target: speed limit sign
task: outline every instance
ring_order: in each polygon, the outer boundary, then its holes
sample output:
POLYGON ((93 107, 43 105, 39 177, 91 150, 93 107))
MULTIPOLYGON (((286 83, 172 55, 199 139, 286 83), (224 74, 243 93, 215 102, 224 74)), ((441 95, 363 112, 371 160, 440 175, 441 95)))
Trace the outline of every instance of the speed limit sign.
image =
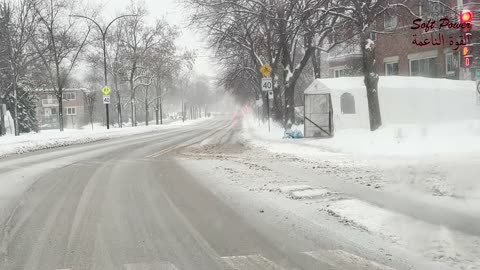
POLYGON ((269 91, 273 90, 273 85, 272 78, 268 77, 266 78, 262 78, 261 87, 263 92, 264 91, 269 91))
POLYGON ((110 95, 103 95, 103 104, 110 104, 110 95))

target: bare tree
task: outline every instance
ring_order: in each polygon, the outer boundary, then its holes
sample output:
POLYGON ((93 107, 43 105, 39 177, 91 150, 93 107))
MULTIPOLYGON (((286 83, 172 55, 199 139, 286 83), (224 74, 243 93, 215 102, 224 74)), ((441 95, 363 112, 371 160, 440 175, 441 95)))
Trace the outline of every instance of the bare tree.
POLYGON ((87 90, 83 90, 84 97, 86 105, 87 105, 87 109, 92 130, 93 130, 93 123, 94 115, 95 103, 97 99, 96 91, 87 90))
POLYGON ((113 80, 115 89, 117 106, 116 106, 118 122, 121 128, 123 124, 122 109, 121 100, 121 96, 119 84, 121 79, 125 72, 126 67, 125 66, 126 56, 124 48, 122 47, 123 29, 123 25, 120 23, 112 27, 113 35, 107 37, 108 41, 108 51, 107 55, 108 59, 107 63, 109 63, 108 68, 113 80))
POLYGON ((124 24, 124 37, 122 41, 124 47, 126 51, 128 66, 126 69, 127 77, 126 79, 129 84, 132 120, 132 126, 136 126, 136 95, 136 89, 143 85, 139 82, 144 78, 145 60, 149 55, 154 47, 162 41, 164 29, 168 24, 162 20, 157 20, 154 26, 148 26, 145 21, 145 17, 147 13, 145 7, 143 4, 136 5, 133 1, 129 11, 129 13, 138 15, 126 19, 124 24))
MULTIPOLYGON (((259 88, 260 76, 257 69, 264 63, 268 63, 272 66, 274 78, 276 82, 274 89, 274 110, 277 120, 284 119, 285 128, 289 128, 294 120, 294 97, 296 84, 303 70, 314 53, 333 30, 338 16, 334 14, 325 12, 331 1, 325 0, 295 0, 291 1, 283 0, 255 1, 256 0, 224 1, 190 0, 186 2, 192 7, 196 9, 192 21, 204 26, 209 32, 211 45, 217 48, 217 54, 231 62, 233 54, 244 62, 250 62, 250 66, 244 68, 236 69, 235 73, 242 72, 251 73, 252 69, 256 75, 259 88), (245 61, 245 55, 239 51, 243 51, 252 59, 245 61), (282 106, 282 97, 284 97, 284 106, 282 106)), ((251 77, 254 73, 244 76, 251 77)))
POLYGON ((13 98, 15 135, 18 136, 20 133, 19 114, 18 110, 19 104, 19 99, 18 90, 21 83, 25 84, 28 66, 35 60, 35 56, 32 52, 29 47, 30 38, 35 30, 35 15, 33 10, 34 0, 20 0, 14 4, 16 5, 4 3, 1 7, 2 19, 4 23, 1 24, 1 31, 4 38, 2 42, 3 53, 0 53, 0 57, 4 60, 4 63, 8 63, 8 68, 5 66, 10 76, 10 85, 2 92, 0 92, 0 100, 5 100, 10 93, 13 93, 13 98))
POLYGON ((90 26, 82 34, 78 29, 78 22, 74 23, 68 16, 74 8, 74 2, 70 0, 41 0, 36 3, 34 8, 39 23, 37 31, 31 39, 32 43, 41 59, 43 65, 46 70, 49 81, 58 101, 59 128, 62 132, 64 128, 63 115, 63 92, 68 78, 72 70, 77 63, 81 52, 85 45, 90 32, 90 26))
POLYGON ((375 32, 374 26, 376 21, 382 16, 396 9, 402 9, 414 16, 417 16, 408 8, 408 4, 411 0, 384 1, 368 0, 341 0, 339 1, 332 1, 332 5, 325 12, 339 17, 345 22, 342 26, 345 33, 349 33, 350 37, 354 36, 359 38, 360 48, 362 52, 362 68, 367 94, 369 113, 370 129, 373 131, 377 129, 382 125, 382 121, 378 96, 378 85, 379 77, 375 67, 375 42, 370 38, 372 33, 375 32))
POLYGON ((175 47, 175 42, 180 33, 175 27, 172 27, 165 23, 165 26, 159 34, 161 35, 160 42, 152 48, 148 63, 148 67, 153 75, 154 79, 153 85, 155 89, 155 94, 153 98, 150 102, 153 104, 155 111, 156 124, 163 124, 162 101, 166 94, 164 90, 166 87, 168 82, 172 81, 175 73, 179 70, 184 62, 190 60, 188 59, 194 55, 189 52, 178 55, 176 45, 175 47))

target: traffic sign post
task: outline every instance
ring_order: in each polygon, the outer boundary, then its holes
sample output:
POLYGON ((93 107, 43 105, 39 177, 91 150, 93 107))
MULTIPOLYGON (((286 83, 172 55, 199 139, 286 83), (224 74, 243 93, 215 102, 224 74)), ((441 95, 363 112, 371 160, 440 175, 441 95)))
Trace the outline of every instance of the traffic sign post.
POLYGON ((101 91, 103 94, 103 103, 105 104, 106 108, 106 119, 107 129, 109 129, 109 113, 110 95, 111 89, 107 86, 105 86, 101 91))
POLYGON ((273 81, 271 77, 269 77, 272 71, 272 67, 268 64, 264 64, 259 70, 263 77, 261 81, 261 89, 263 92, 267 92, 266 96, 266 100, 268 123, 269 133, 270 131, 270 109, 269 100, 274 98, 273 97, 273 81), (271 98, 270 95, 270 91, 271 93, 271 98))

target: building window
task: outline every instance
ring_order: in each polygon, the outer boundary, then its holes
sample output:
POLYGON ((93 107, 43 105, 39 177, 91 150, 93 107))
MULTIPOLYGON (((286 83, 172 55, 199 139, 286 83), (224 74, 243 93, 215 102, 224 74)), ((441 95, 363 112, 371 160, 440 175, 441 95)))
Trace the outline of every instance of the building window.
POLYGON ((450 14, 445 13, 448 11, 445 9, 446 3, 445 5, 445 0, 434 1, 430 0, 421 0, 420 2, 419 9, 419 13, 421 17, 429 19, 429 18, 436 19, 450 15, 450 14))
POLYGON ((385 75, 388 76, 394 76, 399 75, 399 63, 397 62, 393 62, 389 63, 385 63, 385 75))
POLYGON ((384 29, 386 30, 393 29, 397 27, 398 19, 399 18, 395 15, 393 15, 387 14, 385 12, 384 21, 384 29))
POLYGON ((410 75, 413 76, 419 76, 435 78, 436 76, 436 58, 428 58, 426 59, 410 60, 410 75))
POLYGON ((57 113, 57 108, 45 108, 44 112, 45 116, 49 116, 56 115, 57 113))
POLYGON ((452 53, 447 53, 446 56, 446 74, 455 74, 454 56, 454 54, 452 53))
POLYGON ((68 107, 66 108, 67 114, 68 115, 76 115, 76 108, 74 107, 68 107))
POLYGON ((349 93, 343 93, 341 96, 341 112, 344 114, 354 114, 356 113, 355 106, 355 100, 353 96, 349 93))
POLYGON ((65 92, 67 93, 63 93, 63 99, 66 100, 75 100, 76 98, 76 94, 73 92, 65 92))
POLYGON ((377 33, 375 32, 376 30, 376 23, 373 23, 372 26, 369 37, 372 41, 376 41, 377 39, 377 33))

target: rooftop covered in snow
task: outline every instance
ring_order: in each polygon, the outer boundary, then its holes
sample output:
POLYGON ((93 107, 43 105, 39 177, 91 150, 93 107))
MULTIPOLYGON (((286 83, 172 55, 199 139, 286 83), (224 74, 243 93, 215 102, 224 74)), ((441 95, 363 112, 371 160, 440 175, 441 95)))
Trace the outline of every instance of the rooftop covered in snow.
MULTIPOLYGON (((398 89, 439 90, 470 91, 475 92, 475 81, 464 81, 445 79, 438 79, 419 77, 386 76, 380 76, 378 85, 381 92, 381 88, 398 89)), ((341 77, 343 78, 317 79, 304 91, 304 94, 316 94, 329 93, 333 91, 354 91, 365 90, 364 79, 363 77, 341 77)))

